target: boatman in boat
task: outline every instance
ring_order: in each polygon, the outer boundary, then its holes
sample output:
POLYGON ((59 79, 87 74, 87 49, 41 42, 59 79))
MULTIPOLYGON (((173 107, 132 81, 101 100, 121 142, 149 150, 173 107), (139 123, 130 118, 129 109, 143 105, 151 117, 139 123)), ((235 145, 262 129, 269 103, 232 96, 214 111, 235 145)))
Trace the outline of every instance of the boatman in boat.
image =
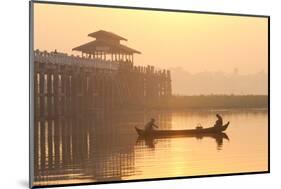
POLYGON ((160 128, 155 124, 155 120, 156 119, 152 118, 151 119, 145 126, 145 132, 151 132, 153 129, 153 127, 158 128, 160 128))
POLYGON ((221 116, 218 114, 216 114, 217 119, 218 118, 215 123, 214 127, 221 127, 223 125, 223 121, 221 116))

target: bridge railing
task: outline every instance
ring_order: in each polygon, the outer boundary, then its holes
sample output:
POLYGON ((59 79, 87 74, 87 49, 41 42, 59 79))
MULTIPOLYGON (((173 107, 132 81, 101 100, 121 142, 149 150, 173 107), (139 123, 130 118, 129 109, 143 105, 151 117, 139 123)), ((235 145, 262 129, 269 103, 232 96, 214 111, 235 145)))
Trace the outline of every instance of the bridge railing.
POLYGON ((65 65, 75 64, 92 67, 103 69, 116 70, 118 70, 119 66, 118 62, 113 61, 96 59, 83 57, 76 56, 72 55, 68 55, 65 53, 51 52, 35 50, 34 53, 34 61, 39 62, 49 63, 58 64, 67 64, 65 65))

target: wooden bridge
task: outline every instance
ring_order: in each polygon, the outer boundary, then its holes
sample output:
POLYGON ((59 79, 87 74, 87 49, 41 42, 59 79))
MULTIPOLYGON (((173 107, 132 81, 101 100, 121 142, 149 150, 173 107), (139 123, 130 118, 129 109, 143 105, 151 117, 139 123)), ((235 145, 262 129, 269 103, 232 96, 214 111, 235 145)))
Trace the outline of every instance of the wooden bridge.
POLYGON ((171 95, 171 76, 169 70, 158 70, 151 66, 135 66, 133 63, 133 55, 140 52, 121 44, 119 40, 126 40, 126 39, 106 31, 100 31, 88 35, 96 38, 96 40, 72 49, 82 52, 81 56, 72 56, 58 52, 34 51, 34 64, 35 72, 34 76, 35 102, 35 117, 37 120, 44 119, 52 119, 58 116, 72 116, 102 111, 110 111, 122 108, 140 108, 157 106, 158 104, 165 103, 171 95))

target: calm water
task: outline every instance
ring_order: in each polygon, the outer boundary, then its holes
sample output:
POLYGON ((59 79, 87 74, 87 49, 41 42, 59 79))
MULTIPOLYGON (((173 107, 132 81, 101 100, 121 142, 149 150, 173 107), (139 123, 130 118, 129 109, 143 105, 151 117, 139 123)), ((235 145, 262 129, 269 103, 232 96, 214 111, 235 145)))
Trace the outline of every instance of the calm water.
POLYGON ((35 136, 35 185, 62 184, 139 179, 151 178, 185 176, 260 171, 266 171, 268 162, 267 148, 268 144, 268 116, 267 111, 240 111, 219 111, 225 121, 230 121, 230 126, 225 133, 229 137, 204 137, 200 138, 192 137, 140 140, 134 129, 135 125, 141 127, 152 117, 156 118, 157 122, 161 129, 187 129, 194 128, 199 123, 205 127, 212 126, 216 119, 215 115, 218 111, 205 111, 191 112, 187 111, 159 112, 160 111, 120 113, 108 116, 103 115, 87 117, 67 118, 61 118, 54 120, 47 120, 36 123, 35 136))

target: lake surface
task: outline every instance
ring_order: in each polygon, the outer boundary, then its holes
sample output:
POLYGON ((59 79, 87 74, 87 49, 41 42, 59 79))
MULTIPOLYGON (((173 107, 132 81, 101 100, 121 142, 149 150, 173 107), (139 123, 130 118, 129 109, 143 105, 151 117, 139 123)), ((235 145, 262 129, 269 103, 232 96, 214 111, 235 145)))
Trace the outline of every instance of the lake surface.
POLYGON ((71 184, 78 183, 113 181, 137 179, 202 175, 247 172, 267 171, 268 159, 268 117, 267 110, 227 110, 213 111, 150 111, 126 112, 104 115, 70 118, 60 118, 53 120, 42 120, 36 123, 35 130, 35 150, 34 154, 35 160, 35 185, 71 184), (216 120, 215 113, 219 113, 223 116, 224 122, 230 121, 230 126, 225 132, 227 137, 186 137, 139 140, 135 131, 134 126, 142 127, 153 116, 156 120, 156 124, 162 129, 194 129, 199 123, 204 127, 212 126, 216 120))

